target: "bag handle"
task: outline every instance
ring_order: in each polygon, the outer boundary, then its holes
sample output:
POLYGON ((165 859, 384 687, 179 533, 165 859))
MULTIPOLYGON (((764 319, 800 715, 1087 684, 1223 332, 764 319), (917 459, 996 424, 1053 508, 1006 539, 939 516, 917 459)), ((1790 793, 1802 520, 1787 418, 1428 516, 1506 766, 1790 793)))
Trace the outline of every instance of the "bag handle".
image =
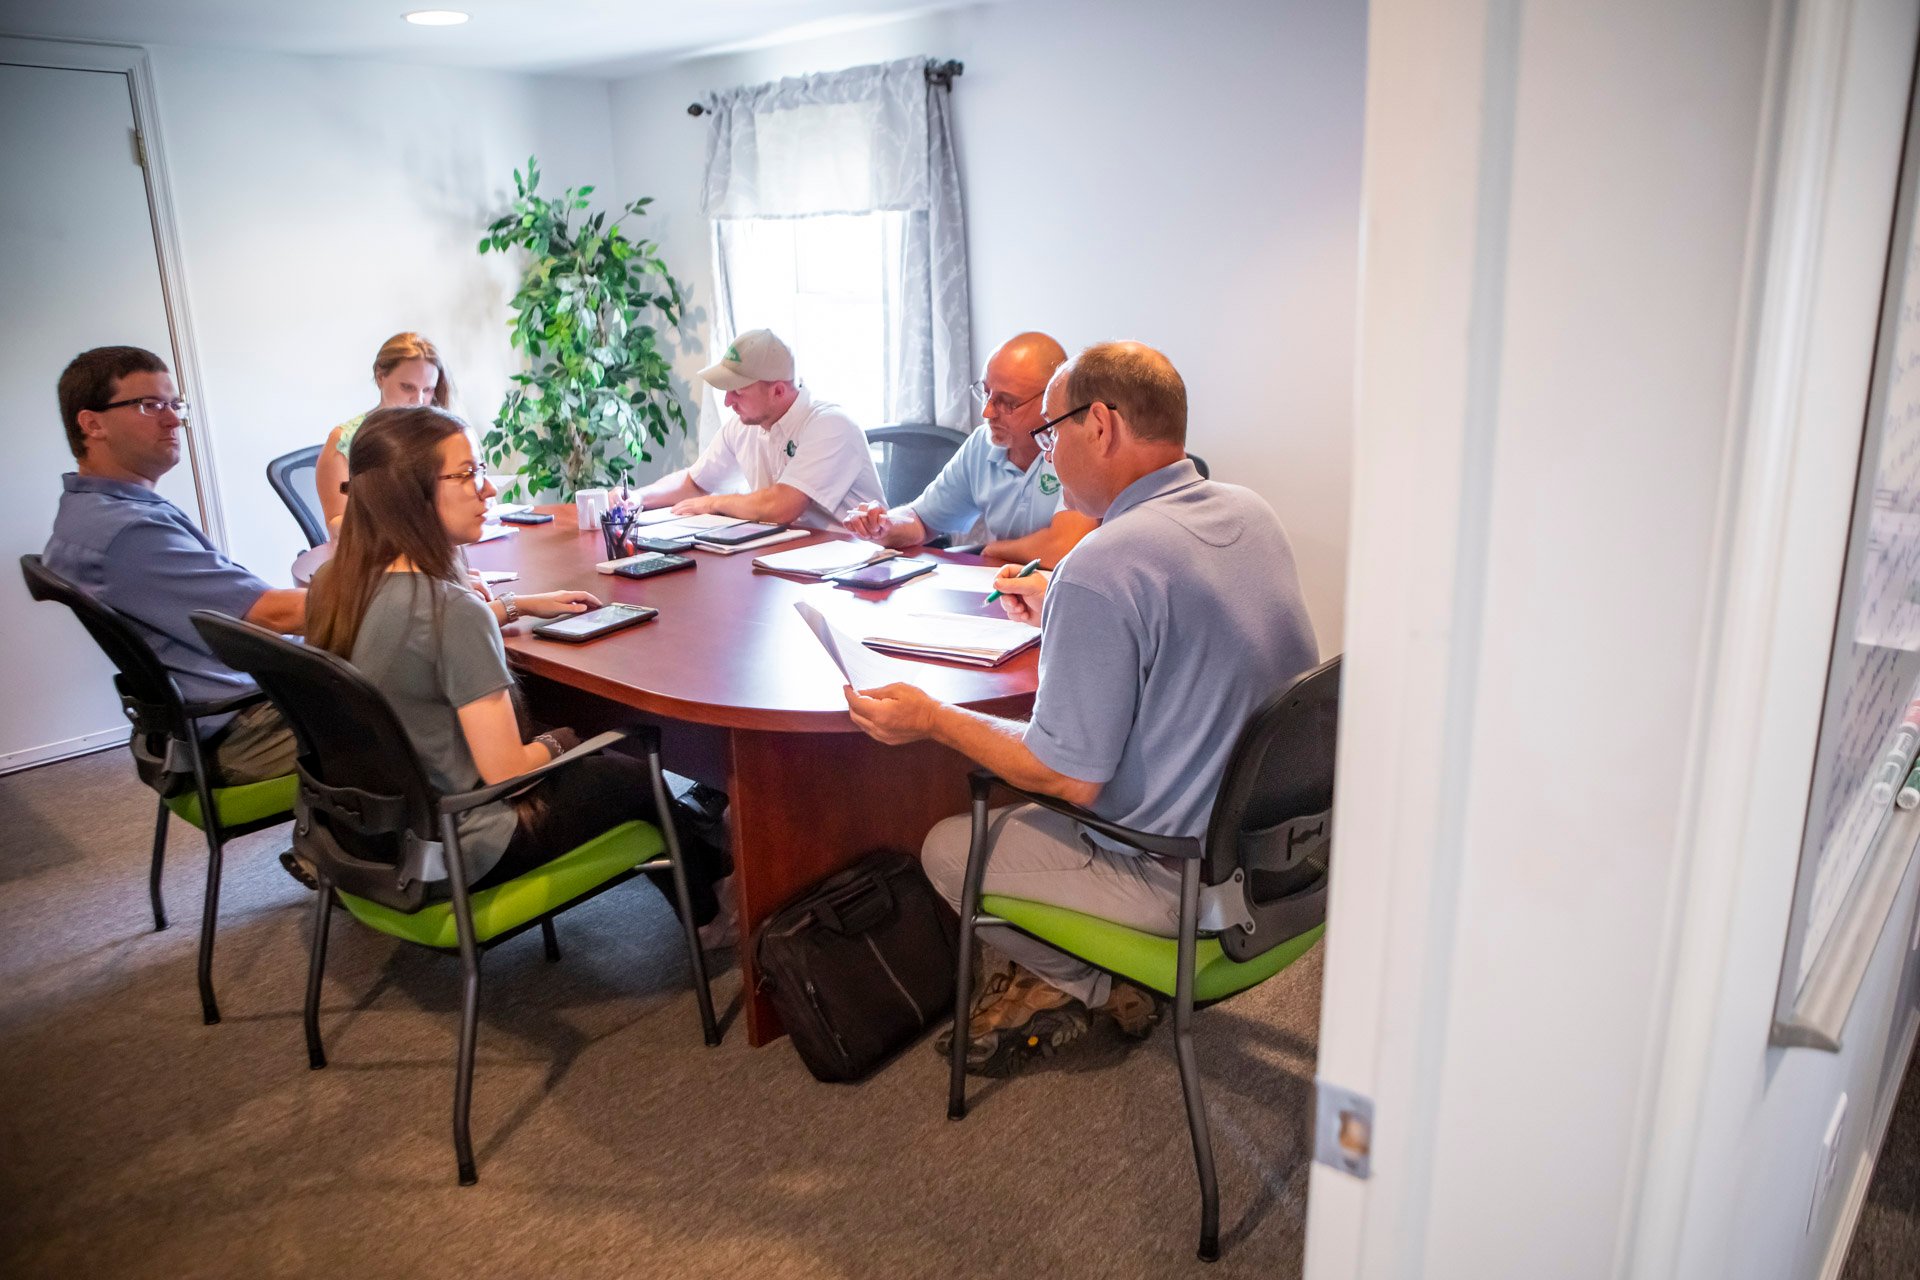
POLYGON ((817 920, 826 928, 841 935, 850 936, 867 932, 892 914, 895 906, 892 890, 883 877, 861 878, 841 892, 824 897, 811 908, 817 920))

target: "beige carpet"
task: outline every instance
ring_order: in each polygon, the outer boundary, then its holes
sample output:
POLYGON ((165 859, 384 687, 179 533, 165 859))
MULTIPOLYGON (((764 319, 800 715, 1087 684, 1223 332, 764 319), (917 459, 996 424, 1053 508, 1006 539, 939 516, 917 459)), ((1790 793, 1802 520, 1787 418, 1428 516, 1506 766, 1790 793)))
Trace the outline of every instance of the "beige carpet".
POLYGON ((1132 1051, 1105 1029, 1081 1052, 976 1091, 968 1120, 944 1119, 944 1067, 923 1043, 860 1087, 819 1085, 784 1044, 750 1051, 738 1020, 738 971, 723 957, 715 997, 731 1024, 722 1047, 704 1048, 668 910, 647 884, 624 886, 561 920, 562 963, 545 964, 536 933, 486 957, 473 1125, 481 1183, 458 1188, 448 1136, 458 970, 452 961, 392 943, 337 915, 322 1017, 332 1065, 308 1071, 299 1023, 310 898, 276 866, 286 829, 257 834, 230 850, 216 972, 225 1022, 201 1026, 192 976, 205 845, 176 822, 166 883, 173 928, 152 933, 144 881, 153 803, 118 750, 0 778, 0 1275, 17 1276, 529 1276, 968 1277, 989 1275, 1284 1277, 1300 1274, 1320 951, 1260 989, 1196 1019, 1223 1190, 1224 1260, 1208 1269, 1193 1260, 1198 1198, 1167 1029, 1132 1051))

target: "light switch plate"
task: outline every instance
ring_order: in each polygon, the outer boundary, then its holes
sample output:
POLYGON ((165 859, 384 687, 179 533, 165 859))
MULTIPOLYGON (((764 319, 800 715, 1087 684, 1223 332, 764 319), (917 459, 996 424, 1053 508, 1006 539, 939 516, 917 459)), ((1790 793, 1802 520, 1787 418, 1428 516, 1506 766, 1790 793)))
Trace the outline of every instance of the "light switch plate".
POLYGON ((1823 1138, 1811 1196, 1806 1230, 1810 1233, 1830 1191, 1838 1165, 1848 1105, 1848 1096, 1843 1092, 1838 1099, 1823 1138))

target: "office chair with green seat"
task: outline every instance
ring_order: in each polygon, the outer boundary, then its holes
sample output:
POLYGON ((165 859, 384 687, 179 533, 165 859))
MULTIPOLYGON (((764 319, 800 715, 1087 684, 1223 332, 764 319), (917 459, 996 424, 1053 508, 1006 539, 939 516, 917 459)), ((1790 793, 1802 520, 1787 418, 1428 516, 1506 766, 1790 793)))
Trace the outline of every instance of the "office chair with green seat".
POLYGON ((236 712, 266 700, 258 689, 213 701, 187 701, 172 675, 129 619, 45 567, 38 555, 24 555, 20 562, 28 590, 35 601, 53 601, 69 607, 116 668, 115 685, 133 729, 129 743, 140 779, 159 794, 148 886, 156 931, 168 928, 161 883, 169 816, 176 815, 204 832, 209 852, 198 959, 198 982, 204 1023, 221 1021, 211 975, 225 841, 291 820, 297 779, 291 774, 251 784, 215 787, 199 735, 200 720, 236 712))
POLYGON ((965 1069, 972 982, 973 925, 1008 925, 1090 964, 1173 999, 1176 1054, 1202 1196, 1202 1222, 1198 1255, 1205 1262, 1218 1258, 1218 1197, 1211 1143, 1191 1034, 1192 1011, 1259 985, 1303 955, 1323 934, 1329 873, 1340 658, 1336 657, 1305 673, 1257 710, 1239 735, 1217 794, 1204 840, 1151 834, 1118 826, 1054 797, 1021 790, 982 770, 972 775, 972 843, 964 881, 956 990, 948 1115, 957 1121, 966 1115, 965 1069), (1135 850, 1181 861, 1180 923, 1177 938, 1159 937, 1057 906, 980 892, 991 849, 988 799, 995 786, 1064 815, 1135 850), (1209 932, 1201 937, 1203 913, 1209 932))
POLYGON ((626 821, 531 871, 476 893, 469 890, 456 821, 458 814, 516 795, 546 776, 629 736, 608 732, 518 777, 461 794, 436 794, 391 704, 352 665, 326 650, 292 643, 264 629, 210 611, 196 611, 191 619, 220 660, 253 677, 281 709, 300 745, 295 849, 312 863, 320 880, 303 1016, 311 1068, 326 1067, 318 1017, 333 894, 360 923, 396 939, 460 957, 463 976, 462 1013, 455 1085, 454 1142, 461 1185, 478 1181, 468 1125, 476 1044, 481 953, 538 925, 549 961, 559 959, 554 917, 618 884, 647 872, 669 871, 688 952, 705 1043, 714 1047, 720 1038, 662 767, 657 730, 637 729, 649 768, 659 824, 626 821), (445 876, 452 900, 429 902, 426 883, 445 876))

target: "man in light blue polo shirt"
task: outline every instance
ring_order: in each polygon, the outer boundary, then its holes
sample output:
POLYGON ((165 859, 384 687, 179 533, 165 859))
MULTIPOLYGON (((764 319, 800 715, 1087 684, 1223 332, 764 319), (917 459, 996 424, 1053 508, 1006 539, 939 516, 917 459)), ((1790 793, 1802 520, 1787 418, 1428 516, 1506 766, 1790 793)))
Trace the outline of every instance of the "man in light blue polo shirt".
MULTIPOLYGON (((194 609, 214 609, 282 633, 299 633, 304 625, 306 591, 274 588, 221 554, 183 511, 155 491, 157 480, 178 463, 188 407, 179 397, 166 363, 149 351, 125 346, 96 348, 75 358, 60 377, 58 393, 65 432, 78 466, 62 478, 64 489, 43 561, 47 568, 131 620, 173 674, 187 700, 213 700, 253 689, 253 682, 216 660, 188 619, 194 609)), ((203 719, 217 786, 255 782, 293 772, 297 751, 294 738, 271 704, 261 703, 230 717, 203 719)))
POLYGON ((895 548, 921 545, 935 534, 949 535, 963 543, 985 542, 984 555, 1020 564, 1035 560, 1051 568, 1098 522, 1067 507, 1060 479, 1033 439, 1032 432, 1042 421, 1042 395, 1052 374, 1065 361, 1065 351, 1046 333, 1019 334, 998 348, 985 366, 984 376, 971 387, 985 418, 924 491, 905 506, 885 511, 879 503, 866 503, 847 514, 846 526, 857 535, 895 548))
MULTIPOLYGON (((1124 826, 1170 835, 1202 837, 1234 742, 1258 705, 1318 660, 1287 537, 1270 505, 1247 489, 1202 479, 1185 455, 1186 399, 1183 382, 1164 355, 1136 343, 1091 346, 1059 370, 1048 387, 1041 444, 1056 465, 1075 509, 1102 512, 1103 522, 1049 574, 1001 577, 1010 615, 1040 622, 1043 632, 1037 693, 1031 723, 1004 720, 940 703, 910 684, 846 694, 854 724, 881 742, 940 741, 1023 788, 1058 796, 1124 826)), ((995 810, 998 839, 984 879, 985 891, 1059 905, 1165 937, 1177 933, 1179 868, 1165 860, 1107 846, 1069 820, 1034 805, 995 810)), ((1089 1009, 1108 1013, 1128 1034, 1147 1035, 1158 1014, 1151 996, 1026 936, 1005 928, 981 930, 1016 966, 988 981, 969 1018, 969 1069, 1003 1075, 1028 1055, 1074 1040, 1087 1028, 1089 1009)), ((963 814, 938 823, 923 846, 923 864, 936 889, 959 906, 971 823, 963 814)))

